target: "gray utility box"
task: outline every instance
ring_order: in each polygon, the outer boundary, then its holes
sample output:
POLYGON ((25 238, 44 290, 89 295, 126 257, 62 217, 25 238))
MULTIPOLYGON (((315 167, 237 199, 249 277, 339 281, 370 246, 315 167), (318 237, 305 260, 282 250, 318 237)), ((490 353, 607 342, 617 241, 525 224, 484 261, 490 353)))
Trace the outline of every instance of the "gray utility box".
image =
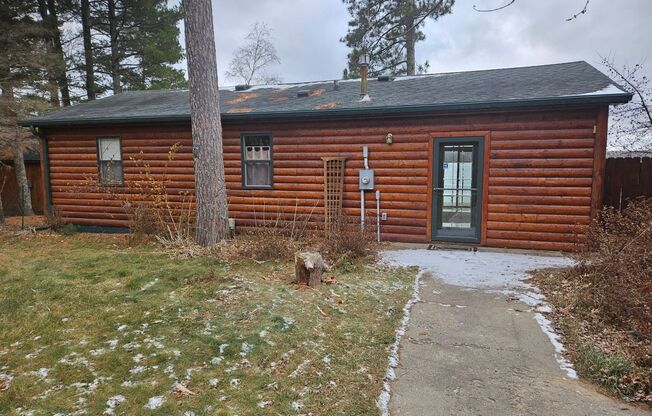
POLYGON ((363 169, 359 171, 359 190, 374 190, 374 171, 370 169, 363 169))

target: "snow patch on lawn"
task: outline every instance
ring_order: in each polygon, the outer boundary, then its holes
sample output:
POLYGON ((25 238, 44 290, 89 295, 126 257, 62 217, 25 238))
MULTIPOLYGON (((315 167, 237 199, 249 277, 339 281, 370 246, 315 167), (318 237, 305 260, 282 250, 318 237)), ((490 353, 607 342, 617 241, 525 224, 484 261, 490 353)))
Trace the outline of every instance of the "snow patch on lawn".
POLYGON ((121 403, 125 402, 126 398, 122 395, 117 395, 109 398, 106 403, 106 409, 103 414, 113 415, 115 411, 115 408, 121 403))
POLYGON ((246 342, 243 342, 241 346, 241 350, 240 355, 244 357, 245 356, 253 350, 254 346, 254 345, 251 344, 246 342))
POLYGON ((39 368, 41 369, 34 371, 32 371, 28 374, 35 376, 36 376, 41 380, 45 380, 47 377, 49 373, 50 369, 48 368, 39 368))
POLYGON ((140 292, 145 291, 150 288, 154 286, 159 280, 158 278, 155 278, 141 287, 140 292))
POLYGON ((425 272, 420 270, 415 279, 413 286, 413 291, 412 295, 403 308, 403 317, 399 327, 396 331, 394 342, 390 348, 390 353, 386 373, 383 384, 383 389, 376 402, 382 416, 389 416, 389 412, 390 390, 391 392, 390 382, 396 378, 395 370, 399 362, 399 345, 402 338, 406 333, 412 307, 416 303, 420 301, 420 297, 419 293, 421 284, 421 280, 425 272))
POLYGON ((307 359, 306 359, 301 363, 297 366, 297 368, 287 377, 291 378, 295 378, 302 373, 305 367, 309 364, 310 364, 311 360, 307 359))
POLYGON ((143 407, 150 410, 154 410, 160 408, 166 400, 161 396, 156 396, 149 399, 147 404, 143 407))

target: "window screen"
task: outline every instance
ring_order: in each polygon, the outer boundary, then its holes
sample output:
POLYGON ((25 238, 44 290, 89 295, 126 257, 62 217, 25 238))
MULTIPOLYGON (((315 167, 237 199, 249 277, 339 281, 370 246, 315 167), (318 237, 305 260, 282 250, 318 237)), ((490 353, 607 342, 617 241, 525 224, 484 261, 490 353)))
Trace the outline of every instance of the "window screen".
POLYGON ((244 187, 253 187, 272 188, 272 171, 273 167, 272 162, 272 137, 269 135, 242 135, 242 177, 244 187))
POLYGON ((98 153, 99 173, 100 183, 108 185, 121 185, 123 182, 123 169, 121 151, 121 143, 119 138, 97 138, 98 153))

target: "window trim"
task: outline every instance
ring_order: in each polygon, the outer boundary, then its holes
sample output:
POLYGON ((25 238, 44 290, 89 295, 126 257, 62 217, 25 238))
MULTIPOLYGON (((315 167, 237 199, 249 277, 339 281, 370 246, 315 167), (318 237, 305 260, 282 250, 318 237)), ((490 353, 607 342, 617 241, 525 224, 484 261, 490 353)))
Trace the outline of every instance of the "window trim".
POLYGON ((98 180, 99 184, 103 186, 116 187, 124 186, 124 160, 122 150, 122 138, 119 136, 96 136, 96 156, 98 175, 98 180), (121 168, 121 177, 120 182, 108 182, 103 179, 102 174, 102 170, 101 166, 102 162, 100 155, 100 141, 104 139, 117 139, 119 143, 119 147, 121 168))
POLYGON ((240 141, 241 173, 241 181, 242 189, 273 189, 274 185, 274 162, 273 139, 273 134, 270 132, 243 132, 240 136, 240 141), (270 158, 269 162, 251 161, 253 163, 268 163, 270 168, 269 171, 269 175, 270 185, 246 185, 246 168, 247 162, 245 158, 245 137, 268 137, 270 141, 270 158))

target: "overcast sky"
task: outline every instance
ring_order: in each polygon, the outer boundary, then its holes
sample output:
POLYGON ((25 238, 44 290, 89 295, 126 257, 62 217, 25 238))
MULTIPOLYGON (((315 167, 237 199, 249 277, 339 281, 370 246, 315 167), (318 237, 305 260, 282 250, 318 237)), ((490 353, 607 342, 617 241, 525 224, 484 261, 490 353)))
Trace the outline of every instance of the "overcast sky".
MULTIPOLYGON (((634 64, 646 60, 648 73, 652 77, 652 23, 652 0, 591 0, 586 14, 570 22, 564 20, 582 9, 586 0, 518 0, 511 7, 492 13, 480 13, 473 10, 473 5, 489 8, 504 4, 509 0, 457 0, 452 13, 438 21, 428 20, 424 28, 426 40, 417 44, 417 62, 430 61, 430 72, 457 71, 529 65, 584 60, 600 68, 600 55, 611 55, 620 64, 634 64)), ((338 40, 346 33, 349 16, 341 0, 213 0, 213 9, 220 85, 233 84, 224 76, 233 51, 241 44, 250 26, 258 20, 270 25, 281 62, 271 72, 277 73, 286 82, 294 82, 340 78, 346 63, 347 47, 338 40)))

